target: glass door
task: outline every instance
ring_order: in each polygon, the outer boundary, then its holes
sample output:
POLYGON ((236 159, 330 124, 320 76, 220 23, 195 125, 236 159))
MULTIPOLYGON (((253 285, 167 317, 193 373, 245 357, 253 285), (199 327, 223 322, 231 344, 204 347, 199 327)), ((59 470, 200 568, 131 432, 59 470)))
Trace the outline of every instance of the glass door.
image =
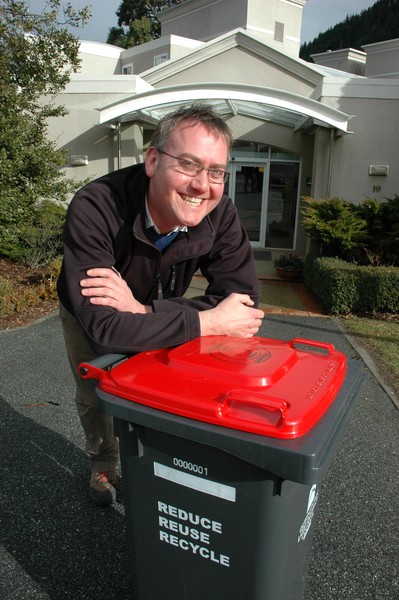
POLYGON ((294 242, 297 214, 298 195, 299 163, 289 162, 274 162, 272 161, 270 165, 267 200, 267 224, 265 240, 265 245, 275 248, 283 248, 290 249, 294 247, 294 242))
POLYGON ((264 194, 264 177, 266 169, 266 163, 241 163, 235 161, 231 163, 231 174, 228 182, 226 185, 226 192, 232 197, 238 211, 239 216, 248 234, 250 240, 253 246, 262 246, 261 242, 265 236, 265 218, 263 218, 264 194))
POLYGON ((243 161, 233 160, 230 165, 230 177, 225 187, 225 191, 233 200, 253 247, 290 249, 294 248, 297 217, 298 200, 299 162, 275 161, 243 161))

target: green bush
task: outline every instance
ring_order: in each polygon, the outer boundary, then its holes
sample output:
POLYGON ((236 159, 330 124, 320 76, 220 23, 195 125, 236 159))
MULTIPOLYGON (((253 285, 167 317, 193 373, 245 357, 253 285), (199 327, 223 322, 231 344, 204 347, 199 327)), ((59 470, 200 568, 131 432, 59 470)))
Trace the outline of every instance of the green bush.
POLYGON ((58 277, 61 269, 62 261, 62 256, 56 256, 47 266, 43 274, 42 289, 41 298, 49 300, 56 300, 58 297, 57 290, 56 286, 58 277))
POLYGON ((357 284, 359 292, 358 302, 355 306, 355 311, 361 313, 365 312, 378 313, 399 313, 399 268, 382 266, 378 267, 367 266, 365 267, 359 267, 357 271, 357 284))
POLYGON ((46 266, 62 252, 63 243, 62 236, 66 213, 66 209, 63 205, 50 201, 44 201, 36 206, 30 217, 22 224, 10 224, 6 227, 0 227, 0 254, 10 259, 25 263, 34 269, 46 266))
POLYGON ((345 314, 352 313, 356 314, 377 313, 399 313, 399 267, 386 267, 358 266, 335 258, 323 257, 314 258, 310 256, 306 258, 304 275, 306 285, 315 296, 324 306, 330 314, 345 314))
POLYGON ((52 301, 57 299, 57 294, 56 285, 62 262, 62 257, 59 256, 54 259, 40 272, 29 285, 23 286, 16 285, 10 280, 0 276, 0 319, 5 318, 15 313, 19 313, 28 308, 35 306, 43 301, 52 301))
POLYGON ((318 246, 320 255, 334 257, 364 265, 374 265, 399 266, 399 195, 380 203, 373 199, 366 198, 358 206, 340 198, 330 198, 319 200, 307 197, 302 199, 304 204, 302 211, 302 223, 311 240, 318 246))
POLYGON ((375 265, 381 264, 399 266, 399 196, 395 195, 394 198, 388 199, 384 202, 380 203, 373 199, 365 199, 360 205, 356 207, 357 214, 367 222, 367 236, 365 242, 365 253, 370 262, 375 265))
POLYGON ((0 318, 5 317, 12 313, 14 309, 13 296, 13 287, 10 281, 0 276, 0 318))
POLYGON ((357 214, 353 204, 340 198, 332 198, 321 200, 306 197, 302 198, 304 205, 302 212, 302 223, 311 240, 320 245, 321 255, 326 256, 344 258, 350 258, 354 249, 361 247, 366 237, 366 221, 357 214))

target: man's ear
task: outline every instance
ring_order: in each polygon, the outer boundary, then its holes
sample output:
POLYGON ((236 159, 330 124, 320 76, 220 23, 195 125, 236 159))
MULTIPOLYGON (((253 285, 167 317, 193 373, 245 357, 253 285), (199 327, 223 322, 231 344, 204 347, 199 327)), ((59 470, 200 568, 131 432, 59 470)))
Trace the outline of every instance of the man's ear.
POLYGON ((152 177, 154 174, 155 170, 159 157, 157 150, 155 148, 151 146, 146 153, 145 160, 145 167, 146 173, 148 177, 152 177))

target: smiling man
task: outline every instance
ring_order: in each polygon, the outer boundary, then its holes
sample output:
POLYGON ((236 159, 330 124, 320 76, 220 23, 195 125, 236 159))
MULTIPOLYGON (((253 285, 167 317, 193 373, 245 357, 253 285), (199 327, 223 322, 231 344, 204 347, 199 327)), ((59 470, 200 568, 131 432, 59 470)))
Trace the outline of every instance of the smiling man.
POLYGON ((169 346, 175 346, 200 336, 223 335, 250 338, 258 332, 264 313, 256 308, 259 298, 258 283, 250 243, 232 202, 223 192, 232 140, 231 132, 225 122, 208 106, 196 105, 181 109, 163 118, 157 126, 144 163, 113 172, 87 185, 78 192, 69 206, 64 235, 64 260, 58 283, 61 316, 66 346, 76 384, 76 405, 86 437, 86 451, 91 461, 90 498, 98 504, 105 505, 114 501, 118 444, 113 432, 113 421, 96 408, 92 391, 76 372, 79 363, 109 352, 129 354, 169 346), (204 295, 189 299, 183 297, 196 271, 200 271, 209 283, 204 295))

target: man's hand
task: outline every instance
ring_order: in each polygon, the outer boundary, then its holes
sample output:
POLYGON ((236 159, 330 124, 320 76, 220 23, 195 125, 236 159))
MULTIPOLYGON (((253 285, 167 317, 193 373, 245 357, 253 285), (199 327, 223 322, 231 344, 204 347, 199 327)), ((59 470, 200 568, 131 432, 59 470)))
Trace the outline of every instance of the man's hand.
POLYGON ((264 315, 263 311, 252 307, 254 303, 248 295, 232 293, 213 309, 206 310, 199 313, 201 332, 201 336, 216 335, 226 335, 243 338, 250 338, 257 334, 261 325, 264 315))
POLYGON ((80 281, 82 295, 89 298, 90 303, 94 305, 105 306, 109 306, 119 311, 144 314, 152 311, 151 307, 143 305, 135 299, 133 293, 117 271, 109 268, 95 268, 87 270, 87 278, 80 281))

